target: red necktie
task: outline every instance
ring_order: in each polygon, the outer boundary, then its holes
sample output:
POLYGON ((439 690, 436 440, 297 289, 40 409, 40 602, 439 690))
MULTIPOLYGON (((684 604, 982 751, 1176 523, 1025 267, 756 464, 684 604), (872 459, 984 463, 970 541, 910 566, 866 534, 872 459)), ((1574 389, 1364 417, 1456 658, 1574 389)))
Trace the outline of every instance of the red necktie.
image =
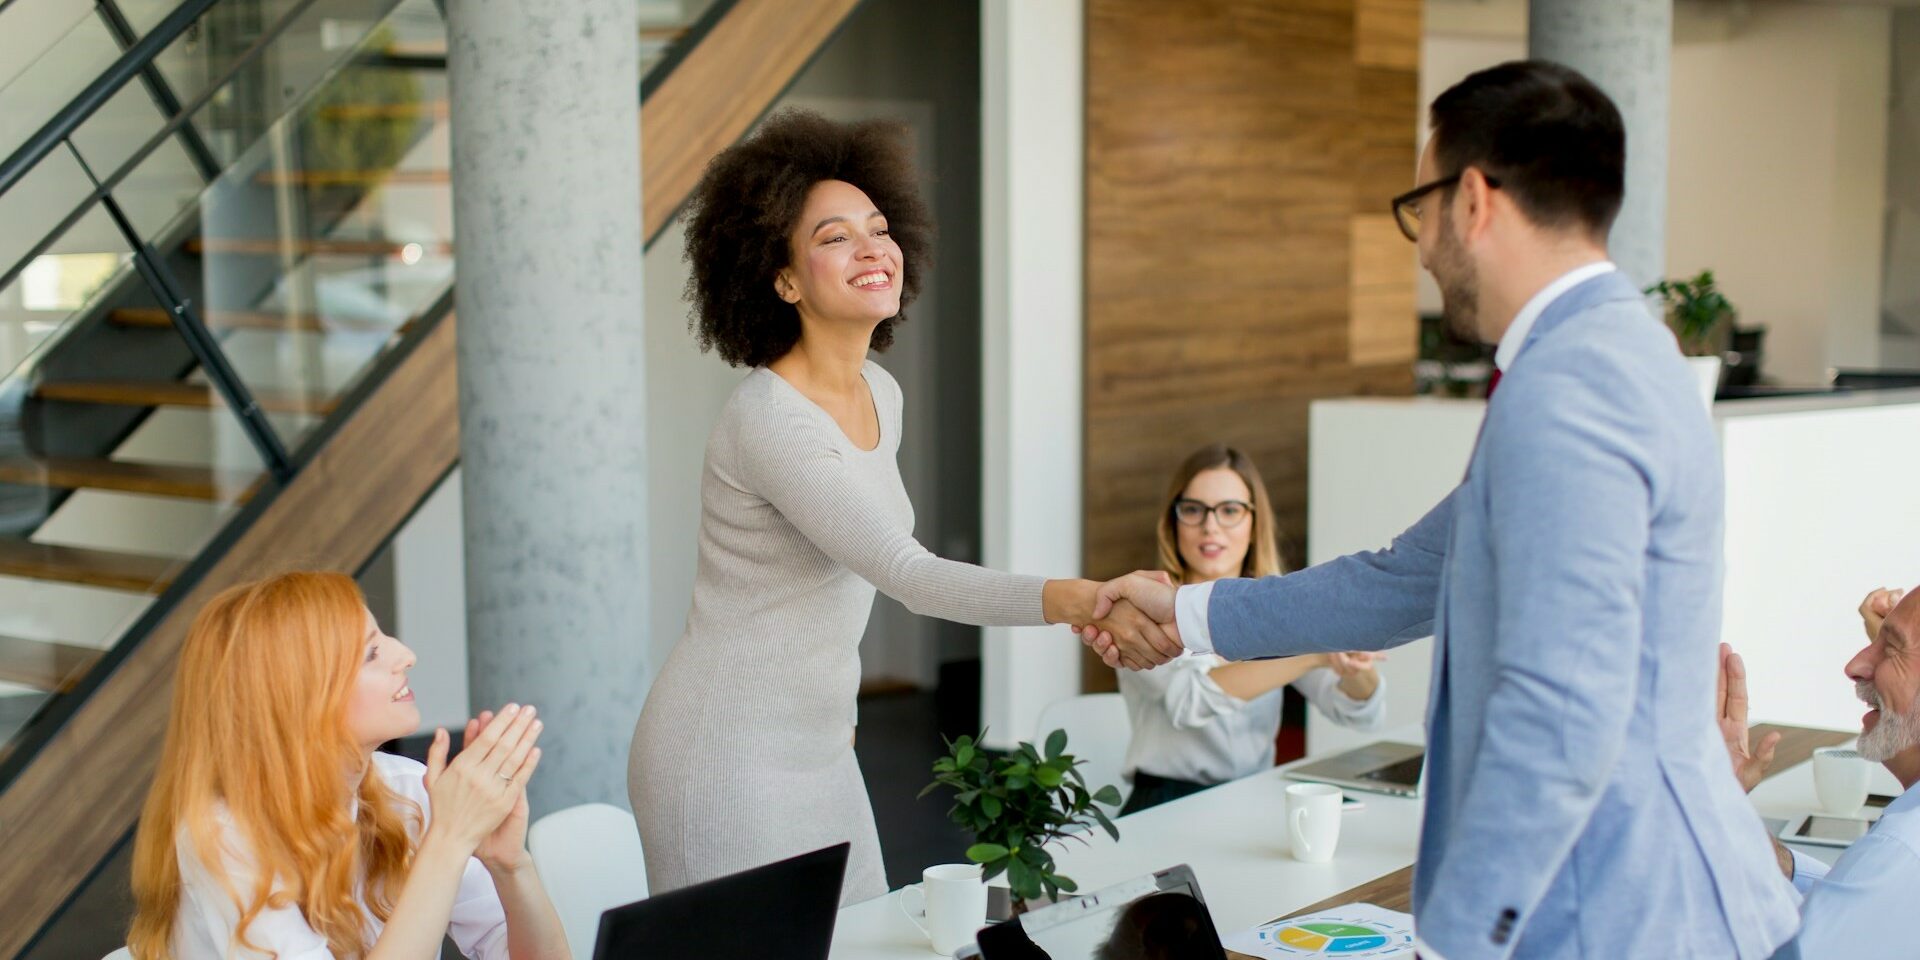
POLYGON ((1491 372, 1488 379, 1486 393, 1486 398, 1490 400, 1502 377, 1502 373, 1497 366, 1491 372))

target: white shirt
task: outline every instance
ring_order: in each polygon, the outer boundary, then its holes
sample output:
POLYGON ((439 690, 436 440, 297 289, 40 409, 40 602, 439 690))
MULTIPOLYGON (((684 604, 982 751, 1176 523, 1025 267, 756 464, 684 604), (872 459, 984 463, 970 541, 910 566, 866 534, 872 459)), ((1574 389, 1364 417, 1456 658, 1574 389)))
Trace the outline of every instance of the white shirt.
MULTIPOLYGON (((263 909, 246 928, 247 939, 261 950, 245 950, 232 940, 241 910, 228 895, 219 878, 207 870, 195 856, 183 833, 176 847, 183 886, 173 939, 173 955, 183 958, 228 958, 235 960, 264 960, 277 954, 279 960, 334 960, 325 937, 311 929, 297 905, 263 909)), ((508 960, 506 917, 492 879, 477 859, 469 858, 456 895, 448 932, 464 955, 475 960, 508 960)), ((418 805, 422 813, 421 832, 431 816, 422 763, 383 753, 373 754, 374 768, 396 795, 418 805)), ((225 876, 243 897, 250 892, 255 873, 247 842, 223 806, 217 814, 221 825, 225 876)), ((367 945, 371 947, 383 927, 362 902, 367 945)))
MULTIPOLYGON (((1503 373, 1508 370, 1521 351, 1537 320, 1554 301, 1581 283, 1616 270, 1616 264, 1603 260, 1573 269, 1545 286, 1526 302, 1514 317, 1496 346, 1495 364, 1503 373)), ((1176 625, 1183 643, 1189 651, 1211 654, 1213 650, 1208 619, 1208 606, 1214 582, 1179 587, 1176 596, 1176 625)))
POLYGON ((1828 871, 1822 863, 1795 853, 1795 886, 1807 892, 1802 908, 1803 926, 1796 939, 1797 954, 1783 947, 1778 956, 1809 960, 1870 960, 1913 957, 1913 942, 1905 911, 1911 908, 1913 890, 1920 884, 1920 791, 1908 790, 1889 804, 1867 835, 1853 843, 1828 871))
MULTIPOLYGON (((1215 655, 1187 654, 1149 671, 1119 671, 1118 682, 1131 719, 1132 733, 1121 773, 1130 781, 1138 770, 1157 776, 1206 784, 1222 783, 1270 768, 1274 765, 1275 736, 1281 724, 1282 690, 1276 689, 1247 701, 1227 693, 1209 674, 1228 662, 1215 655)), ((1352 699, 1339 689, 1339 676, 1331 669, 1318 667, 1291 683, 1330 720, 1359 729, 1376 729, 1385 719, 1381 684, 1366 701, 1352 699)))

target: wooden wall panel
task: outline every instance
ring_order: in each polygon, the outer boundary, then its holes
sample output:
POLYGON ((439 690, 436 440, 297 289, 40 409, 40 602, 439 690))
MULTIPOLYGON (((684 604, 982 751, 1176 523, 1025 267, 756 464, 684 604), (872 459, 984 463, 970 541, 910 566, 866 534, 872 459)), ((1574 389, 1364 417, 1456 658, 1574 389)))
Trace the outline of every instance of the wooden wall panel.
MULTIPOLYGON (((1413 312, 1414 255, 1387 215, 1387 200, 1410 185, 1414 162, 1421 0, 1087 0, 1087 272, 1085 556, 1088 576, 1109 576, 1152 563, 1155 516, 1169 473, 1193 448, 1216 439, 1246 448, 1266 474, 1290 562, 1304 558, 1307 404, 1320 397, 1409 392, 1417 322, 1413 312)), ((1110 689, 1110 675, 1090 670, 1089 687, 1110 689)))

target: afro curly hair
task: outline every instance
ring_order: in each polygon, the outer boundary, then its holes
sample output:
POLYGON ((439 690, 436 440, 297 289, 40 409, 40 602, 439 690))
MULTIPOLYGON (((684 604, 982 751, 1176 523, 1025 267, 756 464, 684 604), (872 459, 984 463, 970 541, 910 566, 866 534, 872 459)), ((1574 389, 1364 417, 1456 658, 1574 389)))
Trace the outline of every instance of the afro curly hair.
POLYGON ((931 258, 934 231, 930 211, 920 195, 905 126, 885 121, 837 123, 810 112, 790 108, 772 116, 752 136, 718 154, 708 165, 688 204, 685 258, 693 269, 684 294, 694 307, 690 324, 702 351, 716 350, 730 366, 763 366, 787 354, 800 339, 801 326, 797 308, 776 296, 775 277, 791 263, 790 239, 811 188, 822 181, 841 180, 862 189, 887 219, 890 234, 900 249, 905 280, 900 297, 901 312, 877 325, 869 346, 879 352, 891 346, 894 326, 905 320, 905 307, 916 298, 931 258))

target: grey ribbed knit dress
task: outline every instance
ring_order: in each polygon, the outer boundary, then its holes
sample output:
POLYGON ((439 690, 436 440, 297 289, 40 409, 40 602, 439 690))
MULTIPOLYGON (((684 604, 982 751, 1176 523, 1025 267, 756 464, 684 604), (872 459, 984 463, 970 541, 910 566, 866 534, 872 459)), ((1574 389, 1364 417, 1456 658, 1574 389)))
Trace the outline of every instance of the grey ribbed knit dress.
POLYGON ((852 747, 860 669, 858 649, 877 587, 919 614, 981 625, 1041 625, 1043 578, 1005 574, 933 556, 913 539, 913 512, 897 467, 903 404, 898 384, 870 361, 863 369, 879 417, 881 440, 872 452, 856 448, 830 415, 773 372, 756 367, 734 391, 709 437, 703 470, 697 569, 687 626, 648 694, 630 752, 629 789, 655 894, 844 841, 853 843, 841 903, 870 899, 887 891, 873 816, 852 747))

